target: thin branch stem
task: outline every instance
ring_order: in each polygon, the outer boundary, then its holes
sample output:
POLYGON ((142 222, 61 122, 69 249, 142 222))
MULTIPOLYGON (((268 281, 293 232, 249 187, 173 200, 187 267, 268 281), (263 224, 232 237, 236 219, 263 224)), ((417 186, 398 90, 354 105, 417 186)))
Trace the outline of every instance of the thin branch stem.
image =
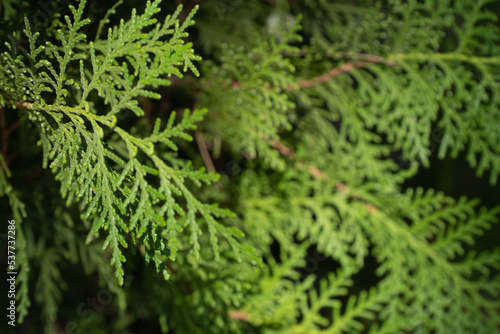
MULTIPOLYGON (((358 68, 364 68, 368 66, 374 64, 384 64, 391 67, 395 67, 397 65, 395 62, 387 60, 377 56, 366 54, 357 54, 353 57, 360 59, 355 61, 349 62, 334 68, 329 71, 314 78, 301 81, 297 82, 295 86, 290 84, 286 89, 289 91, 293 91, 310 88, 326 82, 333 78, 342 74, 348 73, 358 68)), ((230 84, 232 88, 239 88, 243 85, 238 81, 234 81, 230 84)), ((270 85, 265 88, 267 89, 271 89, 274 87, 270 85)), ((305 52, 307 50, 299 50, 305 52)), ((299 54, 304 55, 300 51, 299 54)))
MULTIPOLYGON (((276 140, 271 140, 272 146, 278 150, 282 155, 287 156, 290 160, 295 161, 302 167, 305 165, 302 159, 296 157, 295 152, 282 143, 276 140)), ((335 186, 338 191, 343 193, 348 194, 355 200, 361 201, 365 206, 369 212, 373 213, 379 210, 374 206, 374 205, 366 201, 361 199, 356 193, 352 194, 350 190, 344 183, 339 183, 335 186)), ((321 171, 320 169, 313 165, 308 165, 307 170, 314 178, 319 179, 330 179, 328 175, 321 171)))
MULTIPOLYGON (((344 64, 329 71, 319 76, 312 79, 300 81, 297 84, 297 90, 298 89, 310 88, 320 84, 324 83, 337 76, 346 73, 350 72, 357 68, 363 68, 376 63, 381 63, 381 59, 377 57, 370 58, 367 54, 366 60, 360 61, 349 62, 344 64)), ((296 89, 295 87, 289 85, 288 90, 292 91, 296 89)), ((388 63, 384 61, 384 63, 390 66, 396 66, 392 63, 388 63)))
POLYGON ((217 171, 214 165, 209 152, 205 141, 204 140, 203 135, 200 129, 195 130, 195 138, 201 155, 205 165, 208 171, 215 173, 217 173, 217 171))

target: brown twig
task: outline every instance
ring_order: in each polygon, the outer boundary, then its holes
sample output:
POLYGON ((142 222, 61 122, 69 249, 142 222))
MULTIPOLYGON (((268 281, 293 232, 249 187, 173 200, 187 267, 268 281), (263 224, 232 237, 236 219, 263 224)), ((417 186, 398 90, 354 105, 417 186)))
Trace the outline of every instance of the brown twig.
MULTIPOLYGON (((372 64, 372 63, 364 61, 357 61, 353 62, 346 63, 338 67, 334 68, 328 72, 321 75, 315 78, 307 80, 301 81, 297 83, 298 89, 309 88, 324 83, 333 78, 341 74, 349 72, 356 68, 361 68, 366 66, 372 64)), ((292 90, 296 89, 292 86, 289 86, 288 90, 292 90)))
MULTIPOLYGON (((359 53, 340 52, 330 51, 326 51, 321 54, 326 57, 339 58, 354 60, 363 60, 372 63, 376 63, 385 64, 391 66, 397 66, 393 61, 389 61, 381 57, 369 54, 359 53)), ((302 57, 308 55, 311 51, 307 49, 299 49, 292 51, 283 51, 279 54, 286 57, 302 57)))
MULTIPOLYGON (((319 84, 325 83, 327 81, 339 75, 350 72, 357 68, 363 68, 373 64, 384 64, 391 67, 395 67, 397 64, 380 57, 368 54, 356 54, 352 56, 360 60, 348 62, 329 71, 315 78, 298 82, 298 89, 305 88, 310 88, 319 84)), ((350 55, 346 53, 340 53, 341 56, 347 57, 350 55)), ((288 87, 289 90, 293 90, 296 88, 292 87, 288 87)))
MULTIPOLYGON (((277 149, 282 155, 286 156, 291 160, 296 160, 302 168, 304 166, 304 162, 299 158, 297 159, 294 151, 282 143, 276 140, 271 140, 271 143, 272 147, 277 149)), ((316 167, 308 164, 307 168, 308 172, 313 176, 318 179, 327 178, 327 175, 325 174, 320 170, 316 167)), ((263 139, 266 140, 268 139, 263 139)))
MULTIPOLYGON (((305 165, 302 159, 296 157, 295 152, 282 143, 276 140, 271 140, 271 145, 279 151, 282 155, 286 156, 291 159, 298 162, 299 166, 303 167, 305 165)), ((328 175, 323 172, 317 167, 312 165, 308 165, 307 168, 308 172, 316 179, 329 179, 328 175)), ((352 199, 362 202, 365 206, 369 212, 374 213, 378 210, 374 205, 368 202, 363 200, 356 194, 350 194, 350 195, 352 199)), ((338 183, 335 187, 338 191, 346 194, 350 193, 350 189, 343 183, 338 183)))
POLYGON ((230 318, 234 320, 248 321, 250 317, 248 313, 244 311, 240 310, 229 310, 228 313, 230 318))
MULTIPOLYGON (((334 68, 327 72, 314 78, 301 81, 297 82, 295 86, 290 84, 286 89, 290 91, 294 91, 300 89, 311 88, 317 85, 322 84, 333 78, 342 74, 350 72, 357 68, 364 68, 370 65, 375 64, 384 64, 391 67, 395 67, 396 63, 388 61, 380 57, 372 55, 366 54, 357 54, 356 57, 360 59, 352 62, 348 62, 344 64, 334 68)), ((234 81, 230 84, 232 88, 239 88, 243 85, 238 81, 234 81)), ((270 85, 265 88, 267 89, 271 89, 274 87, 270 85)))
POLYGON ((346 63, 327 72, 319 76, 312 79, 297 82, 297 88, 293 86, 289 86, 288 90, 292 91, 297 89, 310 88, 320 84, 324 83, 333 78, 341 74, 350 72, 357 68, 362 68, 375 63, 381 63, 375 57, 370 61, 358 61, 350 62, 346 63))
POLYGON ((293 160, 295 159, 295 153, 289 148, 280 142, 276 140, 272 140, 271 145, 272 143, 272 147, 277 149, 281 154, 286 156, 293 160))
POLYGON ((17 102, 15 103, 16 107, 26 108, 29 109, 33 109, 33 104, 28 102, 17 102))
POLYGON ((217 173, 217 171, 214 165, 209 152, 205 141, 204 140, 203 135, 200 129, 198 128, 195 132, 195 138, 201 155, 205 165, 208 171, 215 173, 217 173))

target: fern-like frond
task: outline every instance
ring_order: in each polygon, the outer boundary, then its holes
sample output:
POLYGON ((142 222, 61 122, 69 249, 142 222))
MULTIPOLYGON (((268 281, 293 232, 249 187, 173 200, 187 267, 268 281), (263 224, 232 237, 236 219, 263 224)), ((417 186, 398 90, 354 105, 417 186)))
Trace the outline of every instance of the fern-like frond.
MULTIPOLYGON (((476 281, 469 273, 496 267, 495 263, 489 261, 486 255, 482 263, 468 268, 456 263, 457 257, 466 253, 465 245, 473 243, 473 238, 485 232, 497 219, 498 208, 488 211, 484 209, 477 215, 474 208, 478 202, 462 199, 457 202, 431 192, 424 194, 419 191, 414 206, 403 199, 401 204, 405 206, 403 217, 385 216, 381 213, 373 215, 373 229, 379 231, 381 236, 386 235, 383 242, 377 241, 376 251, 379 262, 383 263, 377 273, 385 276, 381 284, 383 291, 392 291, 402 301, 409 303, 409 307, 404 307, 397 302, 389 306, 387 326, 395 326, 396 321, 400 323, 400 330, 434 330, 443 331, 450 328, 461 333, 480 327, 486 332, 493 330, 499 325, 495 315, 498 301, 484 295, 485 288, 493 296, 500 292, 497 285, 492 282, 476 281), (404 324, 393 315, 402 312, 400 316, 418 319, 413 325, 404 324), (416 216, 414 212, 419 211, 422 206, 429 208, 429 213, 423 217, 416 216), (410 221, 410 226, 398 221, 402 218, 410 221)), ((406 196, 413 196, 411 191, 406 196)))
POLYGON ((197 259, 200 253, 199 236, 202 232, 200 222, 205 221, 215 256, 219 257, 219 235, 223 236, 233 248, 237 257, 251 254, 235 239, 242 236, 241 230, 225 227, 214 219, 232 216, 229 211, 199 201, 184 184, 190 180, 196 185, 214 182, 218 176, 199 170, 194 172, 188 163, 182 167, 170 166, 158 155, 164 149, 177 150, 175 140, 192 140, 186 132, 196 128, 195 123, 201 120, 207 110, 186 111, 181 121, 174 125, 176 116, 173 112, 164 130, 158 120, 152 135, 142 138, 133 135, 118 125, 119 112, 129 109, 139 116, 144 114, 137 101, 138 97, 160 98, 152 88, 169 85, 168 77, 174 75, 182 77, 179 65, 198 73, 192 62, 199 59, 193 52, 190 44, 183 41, 195 11, 191 12, 182 24, 178 22, 181 6, 161 24, 154 18, 160 4, 159 0, 147 4, 144 13, 140 15, 133 11, 130 20, 121 22, 117 27, 109 28, 107 41, 86 42, 88 37, 80 30, 90 21, 82 18, 85 1, 81 1, 78 8, 70 7, 74 18, 65 17, 66 27, 58 31, 56 40, 39 47, 39 33, 32 33, 28 21, 25 30, 31 48, 16 57, 6 53, 2 65, 7 70, 2 72, 10 86, 5 88, 11 105, 24 108, 40 130, 45 166, 51 169, 61 183, 61 193, 68 203, 81 202, 82 217, 93 222, 87 241, 89 242, 103 230, 108 232, 102 248, 112 247, 111 263, 115 266, 117 279, 122 285, 124 273, 122 263, 126 261, 121 249, 139 241, 146 246, 146 261, 153 260, 158 271, 168 278, 165 261, 175 259, 178 249, 187 249, 186 241, 179 238, 179 231, 190 230, 189 242, 197 259), (95 94, 105 106, 104 111, 95 108, 95 94), (17 78, 9 78, 10 73, 15 73, 17 78), (91 54, 87 60, 84 51, 91 54), (106 141, 111 134, 114 140, 106 141))

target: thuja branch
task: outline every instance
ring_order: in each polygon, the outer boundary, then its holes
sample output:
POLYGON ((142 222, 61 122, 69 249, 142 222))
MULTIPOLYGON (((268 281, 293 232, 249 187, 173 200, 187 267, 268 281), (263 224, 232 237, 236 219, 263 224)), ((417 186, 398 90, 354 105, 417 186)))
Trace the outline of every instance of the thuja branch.
MULTIPOLYGON (((395 67, 396 63, 374 55, 366 54, 359 54, 351 55, 347 53, 338 53, 339 56, 346 57, 351 57, 359 59, 359 60, 348 62, 340 66, 336 67, 325 73, 314 78, 306 80, 300 81, 297 84, 297 89, 310 88, 320 84, 324 83, 333 78, 342 74, 351 72, 355 69, 360 68, 364 68, 369 66, 373 64, 384 64, 391 67, 395 67)), ((296 89, 295 87, 289 85, 288 90, 292 91, 296 89)))
MULTIPOLYGON (((357 68, 363 68, 368 66, 374 63, 381 63, 375 60, 379 58, 374 58, 374 60, 370 62, 368 61, 358 61, 350 62, 346 63, 327 72, 315 78, 297 82, 297 88, 293 86, 289 86, 288 90, 292 91, 296 89, 311 88, 317 85, 322 84, 339 75, 350 72, 357 68)), ((395 66, 394 64, 390 66, 395 66)))
MULTIPOLYGON (((359 60, 348 62, 344 64, 334 68, 329 71, 318 76, 314 78, 305 80, 299 81, 294 85, 290 85, 285 88, 289 91, 293 91, 303 89, 311 88, 318 85, 322 84, 342 74, 351 72, 355 69, 361 68, 365 68, 373 64, 384 64, 391 67, 395 67, 397 65, 394 61, 389 61, 377 56, 361 54, 358 54, 357 57, 364 60, 359 60)), ((236 81, 231 82, 231 87, 238 88, 242 86, 242 83, 236 81)), ((265 88, 272 89, 274 86, 270 85, 265 88)))
MULTIPOLYGON (((377 63, 386 64, 390 66, 397 66, 394 60, 398 59, 393 55, 389 56, 390 60, 382 57, 370 54, 359 53, 355 53, 340 51, 342 52, 334 51, 327 51, 323 52, 316 52, 314 53, 325 57, 329 57, 335 59, 346 59, 352 61, 364 61, 372 63, 377 63)), ((283 51, 279 53, 285 57, 302 57, 307 55, 311 53, 311 50, 305 49, 301 49, 293 51, 283 51)))

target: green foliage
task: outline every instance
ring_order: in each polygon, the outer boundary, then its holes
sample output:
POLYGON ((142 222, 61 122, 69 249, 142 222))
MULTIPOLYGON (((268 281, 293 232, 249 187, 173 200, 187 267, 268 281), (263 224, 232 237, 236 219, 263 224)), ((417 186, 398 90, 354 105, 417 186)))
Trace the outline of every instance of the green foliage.
POLYGON ((82 0, 77 5, 53 14, 45 30, 30 21, 33 8, 20 23, 15 12, 31 6, 5 1, 2 7, 1 35, 23 24, 24 28, 6 37, 0 59, 0 103, 2 138, 0 161, 0 193, 16 221, 17 321, 26 333, 37 332, 29 326, 42 320, 46 332, 69 331, 70 324, 85 332, 132 333, 147 323, 147 332, 180 333, 495 333, 500 329, 500 249, 484 233, 498 233, 498 189, 500 166, 500 33, 495 12, 500 6, 497 1, 284 1, 252 2, 216 0, 175 8, 158 0, 143 5, 120 1, 104 14, 82 0), (478 207, 480 200, 450 196, 451 192, 409 186, 424 168, 435 168, 436 158, 463 158, 479 177, 488 173, 490 208, 478 207), (98 291, 110 292, 114 303, 84 313, 87 299, 98 291), (220 178, 216 170, 231 176, 220 178))
POLYGON ((222 44, 222 53, 220 59, 222 65, 218 67, 211 63, 204 72, 208 74, 201 84, 205 86, 206 91, 200 100, 202 104, 210 108, 217 108, 217 116, 221 118, 223 122, 217 121, 207 126, 223 140, 232 146, 231 150, 235 152, 245 151, 251 159, 258 154, 263 160, 271 166, 283 169, 285 165, 278 153, 272 146, 271 141, 278 139, 280 131, 291 131, 291 121, 294 117, 294 104, 285 92, 290 87, 294 87, 294 66, 282 54, 299 50, 289 44, 302 39, 295 33, 299 27, 296 23, 287 36, 277 43, 272 37, 264 41, 260 40, 256 35, 257 45, 246 51, 244 47, 232 47, 222 44), (239 124, 245 124, 241 131, 235 131, 239 124), (225 101, 224 105, 220 107, 220 101, 223 97, 225 101))
POLYGON ((127 247, 125 233, 130 233, 133 242, 138 238, 146 247, 145 261, 153 260, 167 280, 168 276, 161 255, 175 259, 179 243, 177 235, 184 227, 191 229, 190 242, 197 258, 200 251, 198 236, 201 232, 195 214, 200 214, 207 224, 215 256, 219 257, 217 233, 221 233, 239 252, 234 236, 241 236, 240 232, 225 227, 212 218, 228 216, 228 211, 199 202, 184 185, 184 180, 189 179, 197 184, 213 182, 217 178, 200 170, 195 172, 188 167, 174 170, 155 154, 155 145, 163 144, 173 151, 177 150, 173 138, 192 140, 184 131, 195 128, 194 123, 201 120, 204 111, 185 112, 182 122, 173 125, 176 114, 172 113, 164 130, 158 118, 152 135, 140 139, 117 126, 117 114, 128 108, 141 117, 144 111, 138 106, 137 96, 159 99, 160 95, 148 88, 171 84, 161 76, 183 76, 176 66, 183 64, 185 72, 188 68, 198 73, 191 61, 200 59, 193 54, 190 44, 182 41, 187 27, 192 24, 192 12, 181 26, 177 21, 181 8, 159 25, 152 16, 158 11, 159 1, 147 5, 144 14, 139 16, 133 11, 130 20, 108 30, 108 40, 85 43, 87 38, 80 30, 91 21, 81 18, 85 4, 83 0, 78 8, 70 7, 74 17, 73 21, 65 15, 66 26, 58 31, 56 40, 60 46, 47 42, 45 46, 37 46, 38 33, 33 33, 27 20, 25 32, 30 42, 30 49, 15 57, 6 51, 3 77, 10 100, 21 101, 21 106, 28 109, 30 120, 36 123, 40 130, 44 159, 44 168, 48 165, 61 183, 61 195, 68 205, 77 200, 81 202, 83 218, 92 220, 88 242, 102 230, 109 231, 102 248, 112 247, 113 254, 111 263, 115 265, 117 278, 123 283, 122 263, 126 260, 119 247, 127 247), (95 101, 92 105, 87 101, 91 93, 97 93, 108 110, 95 110, 95 101), (78 81, 68 77, 75 65, 79 64, 80 73, 78 81), (108 143, 103 141, 105 131, 112 131, 115 135, 108 143), (143 153, 153 164, 147 164, 138 160, 138 152, 143 153), (85 66, 83 48, 90 54, 90 68, 85 66), (160 180, 156 185, 145 180, 150 174, 160 180), (180 206, 176 197, 184 197, 187 211, 180 206), (120 152, 125 159, 115 154, 126 146, 126 151, 120 152), (156 23, 148 33, 140 32, 156 23), (163 41, 168 36, 168 42, 163 41))

